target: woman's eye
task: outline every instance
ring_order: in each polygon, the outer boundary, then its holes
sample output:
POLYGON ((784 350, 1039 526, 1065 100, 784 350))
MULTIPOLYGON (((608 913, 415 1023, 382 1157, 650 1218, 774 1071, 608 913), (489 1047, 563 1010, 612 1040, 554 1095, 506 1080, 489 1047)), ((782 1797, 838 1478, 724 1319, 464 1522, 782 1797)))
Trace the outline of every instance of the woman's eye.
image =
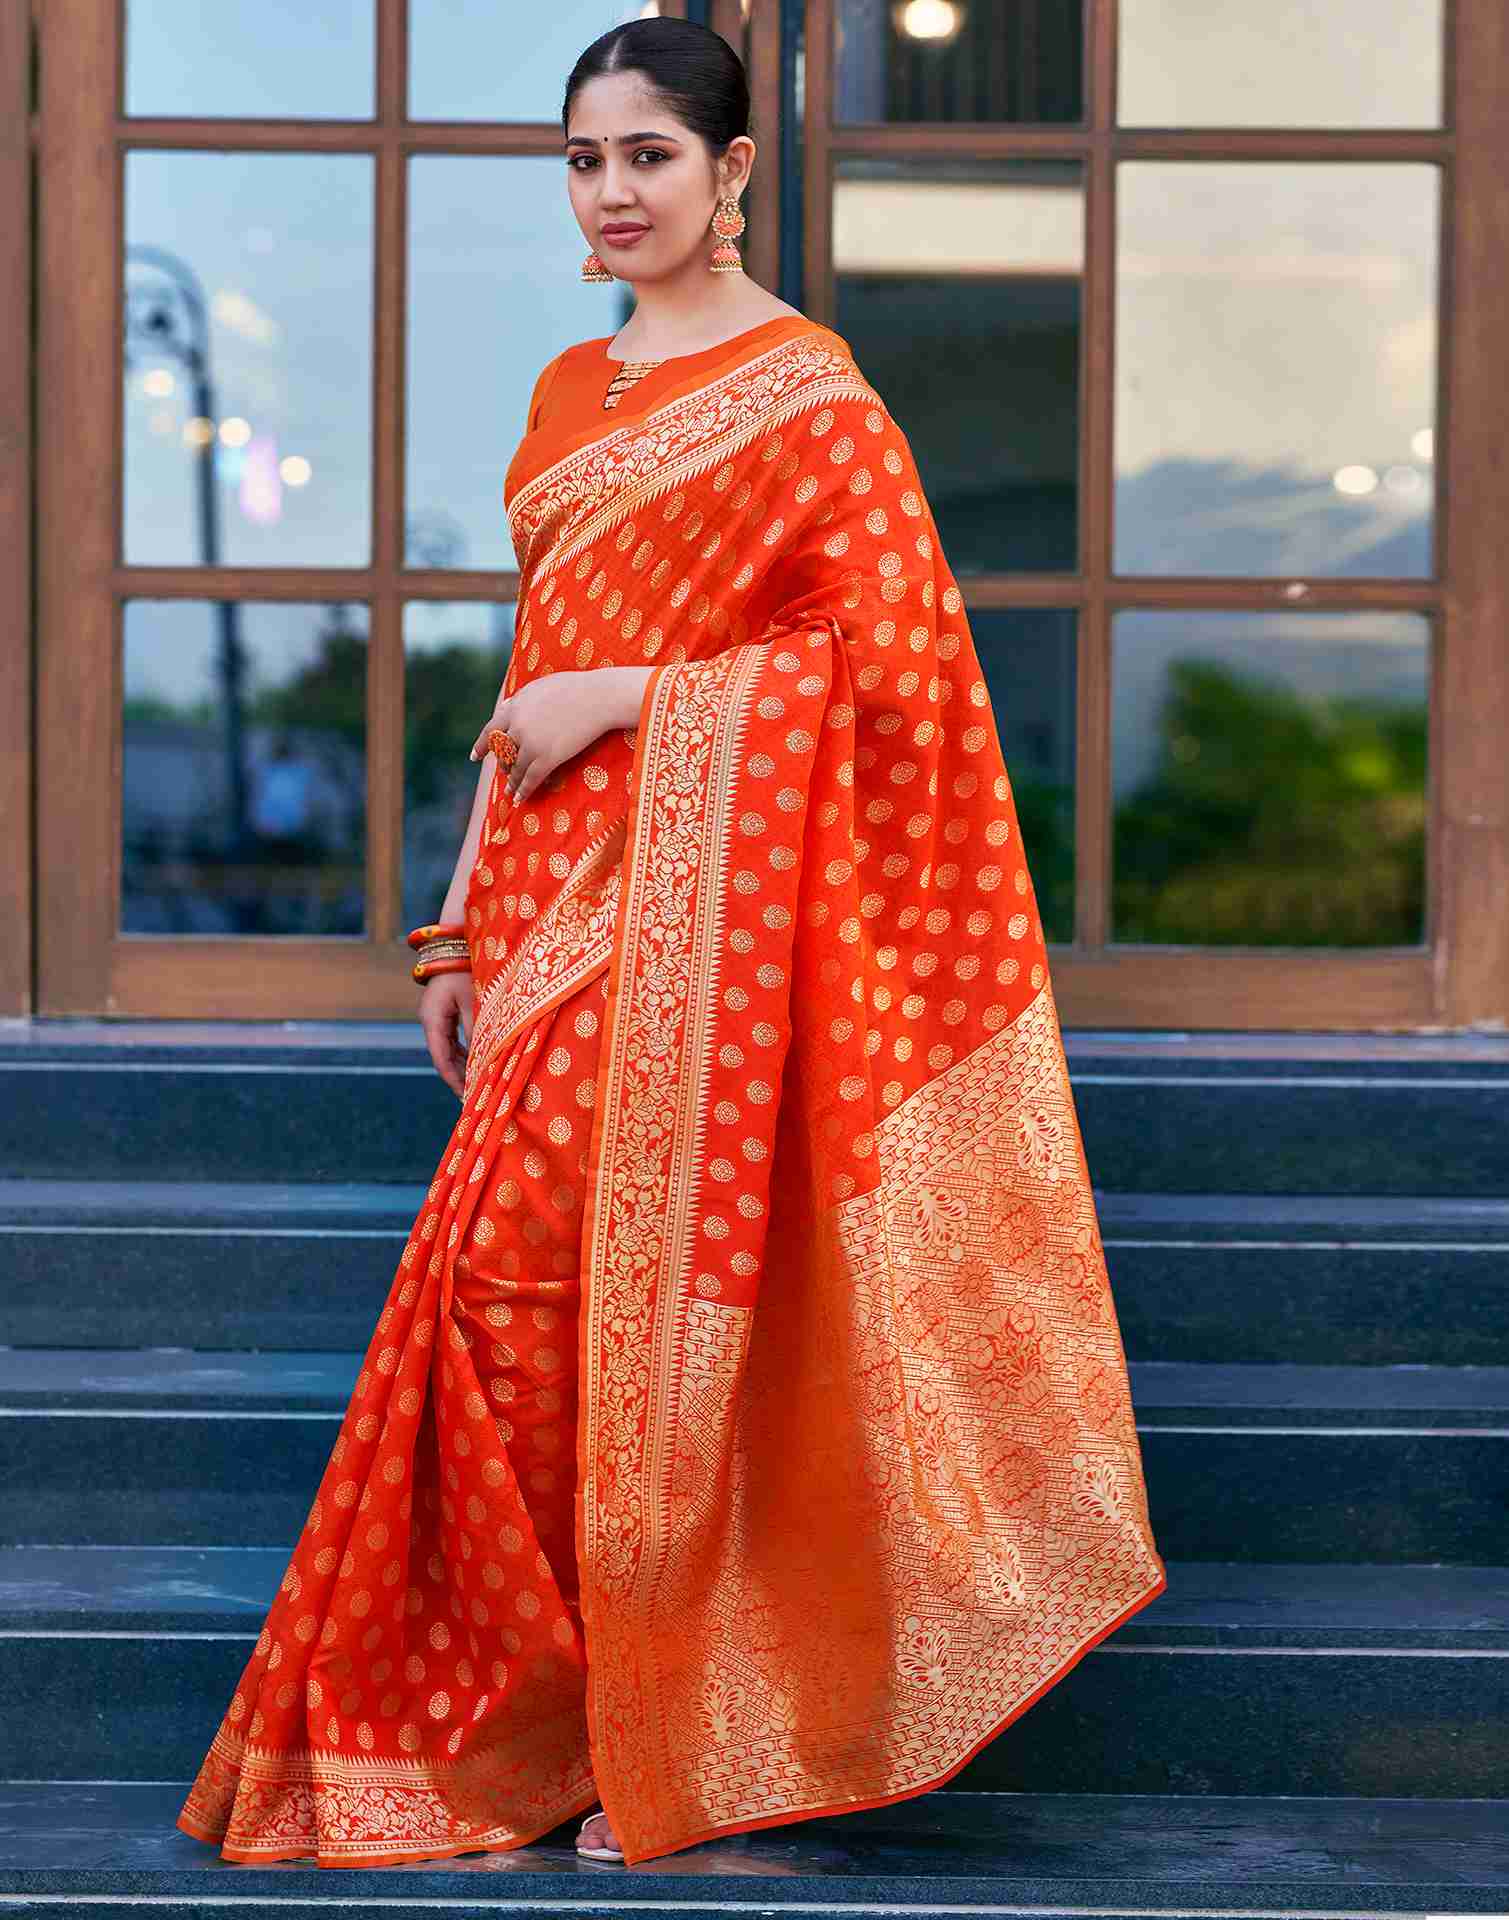
MULTIPOLYGON (((598 163, 596 155, 578 154, 567 158, 567 170, 585 171, 594 169, 598 163)), ((670 157, 662 150, 644 149, 636 152, 634 158, 636 162, 643 159, 649 159, 658 163, 666 160, 670 157)))

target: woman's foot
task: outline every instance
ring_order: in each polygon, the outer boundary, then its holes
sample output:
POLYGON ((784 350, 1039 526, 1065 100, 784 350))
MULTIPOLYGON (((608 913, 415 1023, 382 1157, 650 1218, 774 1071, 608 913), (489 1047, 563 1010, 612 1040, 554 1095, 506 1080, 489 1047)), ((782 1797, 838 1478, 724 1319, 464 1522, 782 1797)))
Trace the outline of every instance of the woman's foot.
POLYGON ((624 1855, 605 1812, 600 1811, 590 1815, 581 1828, 577 1843, 577 1851, 585 1858, 622 1863, 624 1855))

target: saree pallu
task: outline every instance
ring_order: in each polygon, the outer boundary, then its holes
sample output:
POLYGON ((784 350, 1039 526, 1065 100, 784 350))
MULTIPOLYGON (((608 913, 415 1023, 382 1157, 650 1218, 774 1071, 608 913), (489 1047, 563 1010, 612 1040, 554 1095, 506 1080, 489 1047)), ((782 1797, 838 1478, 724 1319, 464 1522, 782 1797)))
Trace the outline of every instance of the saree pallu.
POLYGON ((941 1784, 1167 1583, 1151 1530, 1125 1362, 1011 788, 970 630, 905 438, 837 335, 809 323, 755 330, 748 349, 653 391, 637 412, 549 409, 509 468, 508 509, 522 574, 508 691, 548 671, 650 663, 636 726, 605 735, 510 810, 496 779, 466 905, 478 992, 462 1113, 388 1299, 304 1536, 179 1824, 243 1860, 314 1851, 321 1864, 362 1864, 521 1844, 601 1799, 631 1865, 712 1837, 897 1800, 941 1784), (572 1390, 487 1324, 496 1308, 505 1334, 542 1310, 573 1331, 572 1390), (510 1413, 523 1388, 555 1451, 544 1457, 510 1413))

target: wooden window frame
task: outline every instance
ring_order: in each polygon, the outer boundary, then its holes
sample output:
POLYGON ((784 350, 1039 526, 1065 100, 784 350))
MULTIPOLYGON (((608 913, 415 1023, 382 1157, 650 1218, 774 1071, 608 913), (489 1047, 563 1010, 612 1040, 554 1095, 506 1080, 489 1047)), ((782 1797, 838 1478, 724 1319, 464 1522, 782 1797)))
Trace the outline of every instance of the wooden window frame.
POLYGON ((1068 1025, 1381 1030, 1502 1023, 1509 1006, 1509 656, 1504 645, 1509 546, 1495 526, 1500 490, 1495 483, 1509 431, 1509 393, 1494 332, 1509 273, 1509 148, 1498 79, 1509 61, 1509 22, 1500 10, 1445 4, 1444 127, 1430 131, 1189 130, 1123 129, 1116 126, 1117 0, 1085 0, 1086 114, 1080 125, 834 123, 834 0, 805 0, 805 310, 832 325, 836 310, 830 215, 836 160, 852 154, 1074 159, 1084 171, 1087 249, 1080 349, 1079 566, 1076 574, 991 573, 961 581, 969 608, 1069 608, 1078 616, 1075 941, 1049 948, 1058 1003, 1068 1025), (1112 561, 1116 166, 1125 160, 1426 161, 1442 169, 1438 318, 1436 575, 1433 579, 1307 580, 1298 598, 1289 579, 1117 576, 1112 561), (1368 950, 1114 944, 1111 936, 1111 629, 1116 613, 1128 610, 1390 610, 1424 615, 1430 628, 1426 941, 1419 947, 1368 950))
POLYGON ((32 1012, 34 916, 33 847, 34 842, 32 705, 34 662, 32 539, 33 427, 32 367, 28 347, 32 332, 32 30, 29 0, 0 0, 0 336, 8 349, 0 356, 0 616, 4 637, 0 644, 0 819, 5 829, 5 846, 0 855, 0 1015, 24 1015, 32 1012))
POLYGON ((41 26, 40 211, 42 314, 38 361, 49 426, 39 451, 39 606, 38 735, 41 747, 38 948, 39 1003, 44 1012, 204 1018, 363 1018, 412 1014, 414 993, 401 927, 404 610, 407 601, 510 601, 517 597, 515 570, 406 568, 402 549, 406 393, 407 165, 413 155, 561 155, 558 123, 464 123, 407 119, 408 59, 406 0, 376 0, 375 116, 362 120, 127 117, 124 111, 125 0, 48 0, 41 26), (375 163, 370 564, 356 568, 126 565, 120 550, 119 504, 122 479, 122 245, 125 154, 153 149, 367 154, 375 163), (122 606, 137 598, 365 604, 368 610, 366 932, 354 937, 139 936, 119 933, 122 606))
MULTIPOLYGON (((1074 1025, 1389 1030, 1502 1022, 1509 1010, 1509 664, 1501 639, 1509 612, 1509 548, 1495 528, 1500 449, 1509 442, 1509 385, 1500 376, 1497 305, 1509 268, 1509 132, 1498 113, 1496 77, 1509 61, 1509 19, 1447 1, 1446 127, 1430 132, 1165 131, 1115 128, 1116 0, 1087 0, 1087 120, 1079 126, 832 126, 832 0, 713 0, 706 17, 726 35, 746 31, 766 192, 753 195, 745 253, 755 278, 775 286, 780 255, 779 74, 783 11, 805 5, 804 251, 806 312, 832 322, 832 160, 843 153, 926 153, 1077 158, 1086 179, 1087 251, 1082 347, 1080 572, 970 578, 971 605, 1070 607, 1078 617, 1076 941, 1052 951, 1064 1021, 1074 1025), (1358 951, 1121 946, 1110 943, 1110 636, 1113 614, 1127 608, 1296 610, 1285 581, 1117 578, 1110 566, 1115 164, 1127 159, 1424 159, 1443 168, 1438 417, 1438 577, 1427 581, 1310 581, 1304 608, 1389 608, 1424 614, 1432 623, 1428 941, 1422 948, 1358 951)), ((24 546, 15 533, 14 488, 34 451, 37 508, 35 736, 27 725, 25 674, 10 660, 0 670, 0 796, 13 820, 29 786, 28 741, 36 739, 36 1005, 44 1012, 196 1017, 387 1018, 413 1009, 401 937, 403 608, 406 601, 511 600, 513 572, 404 568, 401 549, 405 382, 406 166, 410 154, 558 154, 556 126, 408 122, 404 0, 377 0, 376 116, 359 122, 131 119, 121 113, 124 40, 120 0, 50 0, 39 18, 37 446, 17 441, 14 379, 0 388, 0 574, 14 613, 29 599, 24 546), (366 568, 125 567, 120 557, 122 187, 126 150, 195 147, 208 150, 361 152, 375 157, 372 559, 366 568), (364 601, 369 607, 367 933, 352 939, 120 936, 120 613, 128 597, 254 601, 364 601)), ((12 837, 0 951, 0 995, 23 996, 31 969, 28 894, 12 837)), ((26 0, 0 0, 0 66, 14 95, 28 64, 4 56, 25 33, 26 0)), ((27 168, 13 134, 0 136, 0 192, 14 209, 27 168)), ((25 298, 14 275, 0 274, 13 323, 25 298)))

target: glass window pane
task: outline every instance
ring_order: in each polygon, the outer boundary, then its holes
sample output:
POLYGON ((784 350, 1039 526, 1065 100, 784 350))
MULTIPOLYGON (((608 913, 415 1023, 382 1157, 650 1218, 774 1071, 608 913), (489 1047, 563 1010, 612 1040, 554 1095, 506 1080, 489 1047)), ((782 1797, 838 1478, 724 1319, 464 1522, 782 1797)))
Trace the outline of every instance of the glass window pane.
POLYGON ((988 6, 964 0, 838 0, 834 10, 834 116, 837 123, 966 122, 1060 123, 1080 121, 1083 114, 1083 31, 1081 7, 1066 0, 998 0, 988 6))
POLYGON ((1046 937, 1051 942, 1070 943, 1074 930, 1076 718, 1076 617, 1071 609, 968 609, 968 618, 989 693, 1018 816, 1022 843, 1046 937))
POLYGON ((1368 613, 1138 612, 1120 613, 1113 622, 1113 938, 1119 941, 1213 945, 1363 947, 1420 945, 1424 940, 1429 623, 1419 615, 1368 613))
POLYGON ((372 161, 359 155, 144 151, 127 155, 123 549, 128 564, 363 565, 369 560, 373 262, 372 161))
POLYGON ((140 934, 357 935, 363 931, 365 891, 367 612, 362 605, 135 600, 124 605, 123 821, 121 931, 140 934))
POLYGON ((373 115, 375 74, 375 5, 370 0, 188 0, 126 0, 126 112, 132 116, 364 119, 373 115))
POLYGON ((631 304, 624 287, 583 284, 578 276, 587 247, 570 209, 564 157, 425 156, 410 164, 407 448, 407 558, 410 565, 486 568, 517 564, 501 502, 505 472, 524 431, 529 398, 540 369, 564 346, 584 338, 611 337, 627 319, 631 304))
POLYGON ((841 157, 836 161, 833 236, 837 299, 835 325, 903 428, 914 449, 950 563, 959 574, 985 570, 1073 570, 1076 564, 1080 330, 1084 210, 1082 178, 1077 163, 945 159, 916 155, 903 158, 841 157))
POLYGON ((1225 0, 1120 0, 1118 118, 1124 127, 1425 128, 1441 125, 1443 20, 1439 0, 1225 0))
POLYGON ((410 0, 409 115, 420 120, 559 122, 567 77, 580 54, 597 38, 619 23, 659 9, 640 0, 556 0, 548 7, 530 8, 525 23, 514 8, 498 5, 496 0, 410 0))
POLYGON ((1122 574, 1206 574, 1309 577, 1426 576, 1431 570, 1439 182, 1435 167, 1405 164, 1137 163, 1118 168, 1115 567, 1122 574))
POLYGON ((479 769, 466 756, 496 702, 512 649, 515 608, 512 603, 408 603, 404 609, 405 709, 402 931, 438 921, 467 828, 479 769))

